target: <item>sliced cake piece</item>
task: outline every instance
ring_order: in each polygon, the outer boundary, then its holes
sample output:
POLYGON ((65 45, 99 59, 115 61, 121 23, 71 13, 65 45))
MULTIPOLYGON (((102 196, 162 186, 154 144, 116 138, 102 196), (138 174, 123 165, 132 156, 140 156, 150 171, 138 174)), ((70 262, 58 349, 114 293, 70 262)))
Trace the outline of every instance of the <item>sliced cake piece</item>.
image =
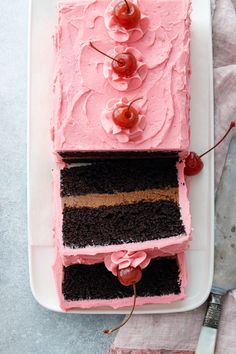
POLYGON ((54 200, 55 204, 54 223, 55 240, 64 265, 79 263, 93 264, 103 260, 105 254, 123 250, 132 251, 147 250, 150 256, 154 255, 175 254, 184 251, 187 247, 191 234, 191 220, 189 210, 189 205, 183 171, 185 163, 179 162, 174 158, 169 159, 162 158, 153 160, 126 160, 95 163, 54 172, 54 200))
MULTIPOLYGON (((91 265, 76 264, 67 267, 63 266, 59 253, 54 265, 54 272, 60 305, 62 309, 67 310, 74 308, 89 308, 103 306, 109 306, 114 308, 118 308, 132 305, 133 301, 133 290, 132 286, 125 286, 121 285, 117 278, 105 267, 104 263, 99 263, 91 265)), ((172 257, 164 257, 152 259, 148 266, 142 272, 142 279, 136 284, 137 292, 137 296, 136 305, 167 303, 184 299, 185 297, 184 288, 186 285, 186 271, 185 267, 184 254, 180 254, 172 257)))

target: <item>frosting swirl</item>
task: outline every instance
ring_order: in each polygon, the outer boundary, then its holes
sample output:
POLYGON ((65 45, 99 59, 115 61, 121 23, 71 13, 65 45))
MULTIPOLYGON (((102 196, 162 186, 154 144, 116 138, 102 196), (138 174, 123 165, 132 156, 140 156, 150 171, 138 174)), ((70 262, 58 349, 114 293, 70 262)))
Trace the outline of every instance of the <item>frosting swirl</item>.
MULTIPOLYGON (((137 41, 137 40, 141 39, 147 30, 149 25, 149 21, 148 17, 141 12, 141 17, 138 26, 134 28, 130 29, 124 29, 126 28, 120 26, 117 22, 114 13, 114 7, 122 0, 114 0, 110 2, 109 3, 105 11, 104 17, 105 21, 105 25, 108 31, 109 36, 114 40, 121 43, 126 41, 133 42, 137 41)), ((132 2, 140 8, 140 5, 139 5, 137 0, 133 0, 132 2)))
POLYGON ((105 257, 104 262, 105 265, 108 270, 112 272, 113 275, 117 276, 118 270, 124 269, 128 267, 132 267, 135 268, 139 267, 142 269, 146 267, 147 267, 150 262, 151 258, 148 256, 146 252, 142 251, 133 252, 127 251, 119 251, 111 254, 105 257))
MULTIPOLYGON (((93 150, 114 151, 135 150, 139 151, 150 150, 183 150, 188 149, 189 141, 189 112, 190 94, 189 71, 190 66, 189 57, 190 32, 189 23, 190 1, 179 1, 180 8, 176 9, 176 3, 172 1, 152 1, 152 6, 140 0, 141 12, 147 14, 150 21, 149 27, 142 39, 134 43, 122 44, 126 47, 133 46, 143 55, 143 61, 148 67, 148 73, 141 86, 135 90, 125 92, 115 90, 104 76, 103 70, 104 64, 104 56, 92 49, 88 42, 92 39, 94 44, 105 53, 119 43, 113 41, 109 36, 104 20, 104 13, 109 1, 89 0, 76 5, 75 3, 62 3, 59 12, 59 21, 55 38, 56 55, 53 114, 52 120, 54 147, 55 151, 88 151, 93 150), (143 95, 148 103, 145 118, 146 124, 142 134, 136 139, 124 131, 117 134, 107 133, 101 123, 101 113, 105 108, 108 101, 116 96, 118 100, 123 96, 127 96, 129 100, 143 95), (123 143, 118 140, 121 134, 129 142, 123 143), (99 38, 95 35, 99 33, 99 38)), ((113 123, 108 121, 108 129, 113 123)))
POLYGON ((137 124, 133 127, 129 129, 125 129, 120 127, 114 123, 112 115, 114 110, 118 107, 124 106, 128 105, 129 101, 127 97, 123 97, 118 101, 114 98, 108 101, 106 106, 101 115, 101 120, 102 126, 106 133, 112 135, 121 143, 126 143, 130 141, 134 141, 140 139, 145 128, 146 124, 145 114, 146 110, 145 104, 145 100, 143 100, 142 104, 135 102, 133 105, 138 113, 138 120, 137 124))
POLYGON ((114 58, 117 55, 121 53, 128 53, 133 54, 137 61, 137 69, 133 75, 129 77, 121 77, 113 72, 111 59, 105 57, 103 68, 103 72, 104 76, 108 81, 112 87, 119 91, 128 91, 136 89, 140 87, 145 79, 147 75, 148 69, 147 65, 143 62, 143 58, 141 53, 136 49, 132 47, 126 47, 119 45, 108 51, 107 54, 114 58))

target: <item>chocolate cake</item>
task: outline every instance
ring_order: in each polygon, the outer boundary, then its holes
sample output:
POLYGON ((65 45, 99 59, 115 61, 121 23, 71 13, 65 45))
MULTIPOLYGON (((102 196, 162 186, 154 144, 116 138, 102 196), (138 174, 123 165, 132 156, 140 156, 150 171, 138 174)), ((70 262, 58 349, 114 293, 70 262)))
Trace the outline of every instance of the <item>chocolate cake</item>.
POLYGON ((99 162, 81 166, 64 169, 60 172, 54 172, 55 209, 55 237, 59 246, 63 264, 68 265, 78 262, 86 263, 87 256, 96 256, 94 260, 103 259, 104 254, 121 250, 137 251, 142 250, 149 250, 157 255, 168 254, 175 254, 176 250, 182 251, 186 248, 191 232, 188 199, 183 173, 184 164, 175 158, 169 159, 160 158, 152 160, 128 160, 99 162))
POLYGON ((184 288, 186 281, 183 253, 186 249, 191 238, 191 220, 184 174, 184 162, 179 160, 179 156, 183 157, 189 146, 190 80, 190 14, 191 0, 167 0, 133 1, 107 0, 101 1, 80 0, 76 1, 63 1, 58 4, 58 23, 54 37, 55 53, 55 74, 53 86, 53 111, 51 123, 51 135, 53 143, 53 150, 60 168, 65 163, 87 162, 87 164, 53 171, 54 209, 54 235, 56 254, 54 270, 61 307, 65 310, 76 307, 87 308, 99 306, 109 306, 116 308, 135 304, 136 292, 132 293, 137 284, 137 305, 152 303, 166 303, 184 298, 184 288), (122 21, 124 15, 128 21, 125 25, 122 21), (126 10, 120 14, 120 6, 126 10))
POLYGON ((130 1, 140 9, 141 15, 140 22, 137 27, 127 30, 116 22, 114 11, 120 0, 105 0, 101 1, 87 0, 63 1, 58 3, 58 11, 56 31, 54 36, 55 54, 55 75, 53 87, 53 110, 51 129, 54 151, 61 158, 68 163, 87 159, 92 160, 108 158, 147 157, 187 150, 189 145, 190 89, 190 0, 166 0, 130 1), (118 126, 112 119, 112 112, 119 106, 130 102, 140 96, 144 98, 133 105, 139 115, 135 125, 118 126), (136 69, 127 76, 119 75, 112 70, 112 59, 119 54, 127 54, 133 58, 136 69), (106 55, 103 55, 91 47, 91 43, 106 55))
MULTIPOLYGON (((104 263, 99 263, 92 265, 85 265, 77 264, 66 267, 62 265, 60 257, 58 257, 54 267, 58 276, 56 278, 61 307, 66 310, 77 307, 88 308, 95 306, 111 306, 115 308, 123 306, 128 306, 132 304, 132 300, 133 294, 132 287, 126 287, 120 284, 116 277, 105 267, 104 263)), ((185 267, 183 254, 171 257, 164 257, 153 259, 147 267, 142 272, 142 279, 137 285, 137 304, 146 304, 155 302, 166 303, 184 298, 184 288, 186 281, 185 267)))

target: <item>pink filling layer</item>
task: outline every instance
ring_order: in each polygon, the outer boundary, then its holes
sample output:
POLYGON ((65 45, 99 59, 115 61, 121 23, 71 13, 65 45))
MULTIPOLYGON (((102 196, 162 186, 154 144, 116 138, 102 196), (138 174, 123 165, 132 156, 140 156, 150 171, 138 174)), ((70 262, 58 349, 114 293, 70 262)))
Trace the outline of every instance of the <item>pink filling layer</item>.
POLYGON ((78 263, 85 264, 93 264, 99 262, 103 262, 104 258, 107 254, 122 250, 135 251, 143 250, 152 258, 157 256, 172 255, 185 251, 191 238, 191 220, 188 196, 187 195, 187 190, 184 175, 184 163, 177 163, 179 187, 179 203, 181 218, 185 227, 186 234, 152 241, 140 242, 129 244, 102 246, 98 246, 74 249, 63 246, 62 231, 62 208, 60 194, 60 172, 55 170, 53 174, 54 214, 54 236, 55 244, 58 248, 62 261, 65 266, 78 263))
MULTIPOLYGON (((121 141, 113 134, 107 132, 102 125, 102 113, 110 100, 116 98, 118 102, 125 93, 114 88, 104 76, 104 67, 105 57, 89 46, 89 41, 93 42, 97 47, 106 52, 110 51, 120 44, 112 39, 105 24, 104 15, 111 0, 83 0, 75 2, 60 3, 59 8, 57 33, 54 38, 56 53, 56 72, 54 84, 54 108, 52 122, 52 135, 55 151, 99 151, 186 150, 189 145, 189 112, 190 90, 189 84, 190 68, 189 60, 190 26, 189 16, 191 0, 149 0, 138 2, 143 16, 147 19, 145 30, 139 39, 122 42, 123 46, 132 47, 142 53, 142 60, 147 70, 140 87, 136 88, 138 76, 127 80, 127 87, 125 94, 129 101, 142 95, 146 101, 145 128, 138 139, 125 139, 121 141)), ((118 81, 116 78, 116 87, 125 84, 118 81)))
MULTIPOLYGON (((63 271, 63 265, 58 251, 56 257, 53 268, 59 299, 59 303, 61 308, 66 311, 70 309, 77 308, 81 308, 85 309, 89 308, 107 306, 114 308, 114 309, 124 307, 131 306, 133 302, 133 297, 126 298, 120 299, 99 299, 91 300, 69 301, 65 300, 62 293, 63 271)), ((184 289, 186 285, 187 279, 186 272, 186 268, 184 254, 180 254, 177 256, 180 270, 180 278, 181 286, 179 295, 173 294, 161 296, 143 297, 138 297, 136 302, 137 306, 148 304, 157 304, 170 303, 174 301, 178 301, 184 299, 186 295, 185 294, 184 289)))

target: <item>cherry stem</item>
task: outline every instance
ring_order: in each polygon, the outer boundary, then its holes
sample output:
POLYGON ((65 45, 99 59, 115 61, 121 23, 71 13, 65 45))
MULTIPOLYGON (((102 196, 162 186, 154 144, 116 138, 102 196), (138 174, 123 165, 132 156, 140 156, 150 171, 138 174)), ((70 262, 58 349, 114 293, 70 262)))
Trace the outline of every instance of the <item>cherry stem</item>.
POLYGON ((123 66, 124 64, 124 62, 122 61, 120 61, 103 52, 94 46, 94 44, 90 41, 89 43, 91 47, 100 53, 104 55, 112 60, 116 61, 118 63, 123 66))
POLYGON ((202 157, 214 149, 224 140, 231 130, 231 129, 235 127, 235 123, 233 120, 230 124, 229 128, 228 129, 222 138, 211 148, 199 156, 200 158, 202 157))
POLYGON ((143 97, 138 97, 140 98, 137 98, 131 101, 128 106, 127 113, 129 113, 130 108, 133 103, 139 100, 143 99, 143 97))
POLYGON ((127 0, 124 0, 125 4, 126 2, 127 9, 127 13, 130 13, 131 12, 130 7, 127 0))
POLYGON ((133 313, 135 307, 136 301, 136 286, 137 285, 133 284, 134 298, 133 305, 130 313, 126 320, 123 322, 118 326, 112 329, 107 329, 103 331, 106 334, 110 334, 124 326, 129 320, 131 317, 133 313))

